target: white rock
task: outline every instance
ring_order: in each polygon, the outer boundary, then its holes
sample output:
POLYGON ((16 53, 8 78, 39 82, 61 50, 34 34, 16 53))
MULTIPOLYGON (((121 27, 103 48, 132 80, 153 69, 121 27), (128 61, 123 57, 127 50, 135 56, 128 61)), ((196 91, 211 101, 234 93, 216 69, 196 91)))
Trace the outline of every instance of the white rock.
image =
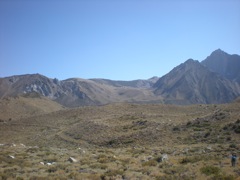
POLYGON ((41 165, 44 165, 44 162, 40 162, 41 165))
POLYGON ((9 155, 10 158, 15 159, 15 157, 11 155, 9 155))
POLYGON ((75 158, 71 157, 69 157, 68 161, 72 163, 74 162, 78 162, 77 161, 75 158))
POLYGON ((97 157, 97 155, 96 154, 92 154, 93 157, 97 157))
POLYGON ((27 147, 25 145, 21 143, 20 145, 24 147, 27 147))
POLYGON ((168 160, 168 155, 167 154, 163 154, 162 157, 162 161, 164 161, 168 160))
POLYGON ((79 147, 80 148, 77 148, 81 153, 85 154, 86 152, 86 151, 79 147))
POLYGON ((208 150, 212 150, 212 148, 213 147, 209 146, 205 148, 208 150))

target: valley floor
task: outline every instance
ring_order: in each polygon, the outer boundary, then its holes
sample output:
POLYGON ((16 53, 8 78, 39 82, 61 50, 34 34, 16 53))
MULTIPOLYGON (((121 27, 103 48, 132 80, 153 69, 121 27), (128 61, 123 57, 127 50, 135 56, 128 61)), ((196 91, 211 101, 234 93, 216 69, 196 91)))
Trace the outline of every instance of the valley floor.
POLYGON ((29 116, 24 115, 20 118, 4 114, 9 119, 3 119, 0 123, 0 179, 145 179, 167 180, 176 179, 240 179, 240 165, 238 161, 235 167, 231 167, 231 161, 230 157, 233 152, 240 156, 240 103, 236 103, 217 105, 202 105, 182 106, 149 104, 145 105, 119 103, 104 106, 67 109, 29 116))

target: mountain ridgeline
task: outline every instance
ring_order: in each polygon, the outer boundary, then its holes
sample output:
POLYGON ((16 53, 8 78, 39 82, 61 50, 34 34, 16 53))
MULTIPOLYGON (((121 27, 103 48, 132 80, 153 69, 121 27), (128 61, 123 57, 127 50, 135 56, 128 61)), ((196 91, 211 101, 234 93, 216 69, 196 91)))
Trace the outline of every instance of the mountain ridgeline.
POLYGON ((202 64, 208 68, 211 71, 218 73, 224 77, 230 80, 240 83, 240 69, 239 71, 240 63, 240 59, 239 55, 230 55, 223 51, 219 49, 215 51, 203 61, 202 60, 202 64))
POLYGON ((0 98, 20 96, 32 96, 37 94, 48 98, 68 107, 75 107, 89 105, 100 105, 117 102, 151 103, 187 104, 211 104, 226 103, 232 101, 240 96, 240 55, 230 55, 223 51, 218 49, 201 62, 190 59, 176 67, 167 74, 160 78, 154 77, 147 80, 119 81, 104 79, 88 79, 72 78, 64 80, 52 79, 39 74, 22 75, 0 78, 0 98))
POLYGON ((178 66, 166 75, 159 79, 154 86, 155 88, 155 94, 163 96, 167 103, 178 104, 183 104, 202 103, 206 104, 217 103, 222 103, 229 102, 236 98, 239 94, 239 84, 231 81, 223 77, 219 74, 211 71, 200 63, 191 59, 189 59, 184 63, 178 66))

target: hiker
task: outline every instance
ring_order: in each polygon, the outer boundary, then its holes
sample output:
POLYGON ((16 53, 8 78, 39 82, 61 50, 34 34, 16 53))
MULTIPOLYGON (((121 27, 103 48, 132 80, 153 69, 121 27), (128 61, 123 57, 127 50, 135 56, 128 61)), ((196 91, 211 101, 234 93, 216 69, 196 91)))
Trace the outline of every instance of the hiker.
POLYGON ((232 168, 233 167, 235 167, 237 159, 237 156, 234 152, 231 157, 232 168))

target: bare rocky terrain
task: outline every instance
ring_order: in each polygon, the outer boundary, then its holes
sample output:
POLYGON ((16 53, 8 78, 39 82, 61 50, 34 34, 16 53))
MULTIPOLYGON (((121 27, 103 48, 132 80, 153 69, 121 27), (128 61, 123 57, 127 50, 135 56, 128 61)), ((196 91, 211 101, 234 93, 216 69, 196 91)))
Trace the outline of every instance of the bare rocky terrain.
POLYGON ((234 151, 239 157, 240 139, 240 105, 239 100, 226 104, 199 105, 178 106, 174 105, 152 104, 117 103, 100 106, 90 106, 75 108, 66 108, 44 97, 35 95, 3 99, 0 102, 1 107, 0 116, 0 179, 161 179, 237 179, 240 175, 240 163, 235 167, 231 167, 230 156, 234 151))

